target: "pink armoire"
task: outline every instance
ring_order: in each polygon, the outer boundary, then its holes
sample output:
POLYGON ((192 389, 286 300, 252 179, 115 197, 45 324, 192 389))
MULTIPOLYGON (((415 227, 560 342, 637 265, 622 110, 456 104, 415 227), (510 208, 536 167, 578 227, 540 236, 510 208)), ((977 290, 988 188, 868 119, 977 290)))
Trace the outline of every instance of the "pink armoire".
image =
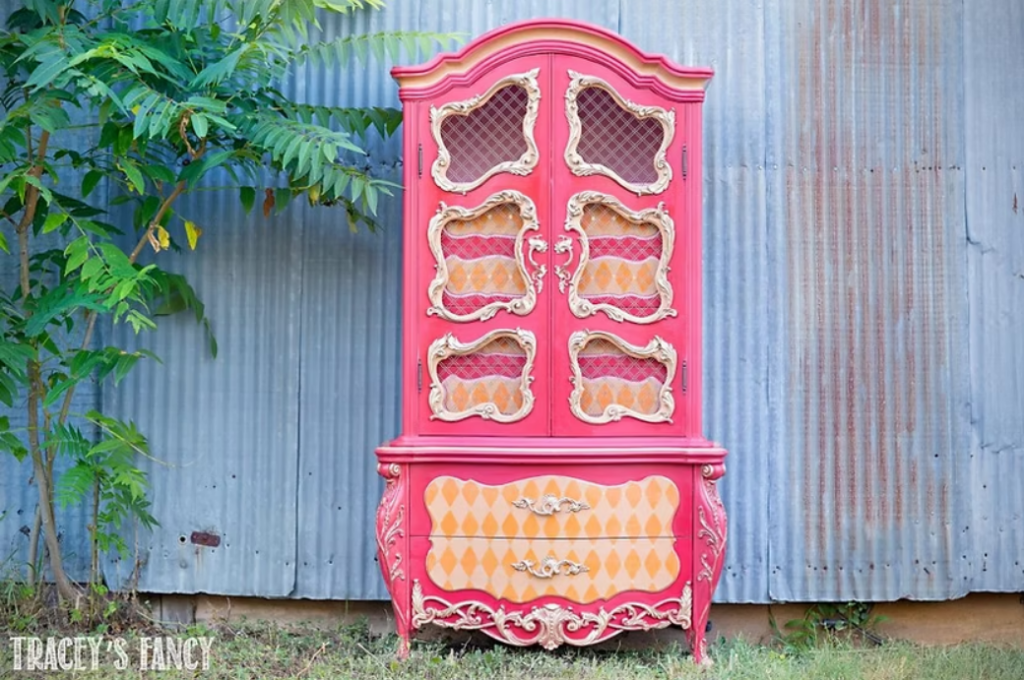
POLYGON ((393 69, 404 108, 404 306, 402 435, 375 451, 386 486, 377 515, 378 558, 394 607, 403 656, 412 633, 427 626, 480 631, 510 645, 590 645, 625 631, 683 627, 698 663, 706 658, 705 631, 711 598, 722 569, 727 521, 715 484, 724 472, 724 450, 701 435, 701 107, 711 70, 681 67, 662 57, 645 54, 605 29, 570 21, 540 20, 506 25, 422 66, 393 69))

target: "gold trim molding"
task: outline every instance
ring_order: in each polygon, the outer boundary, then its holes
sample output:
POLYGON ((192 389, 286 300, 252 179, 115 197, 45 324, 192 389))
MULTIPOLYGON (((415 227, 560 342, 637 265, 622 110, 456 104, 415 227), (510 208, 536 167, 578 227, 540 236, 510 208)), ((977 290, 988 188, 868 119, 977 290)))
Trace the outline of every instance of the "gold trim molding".
POLYGON ((575 646, 587 646, 626 631, 649 631, 676 625, 689 630, 692 624, 692 592, 690 582, 685 583, 680 597, 666 599, 654 604, 628 602, 608 610, 602 606, 596 611, 578 611, 554 603, 525 610, 507 611, 504 604, 495 609, 478 600, 469 600, 453 603, 439 597, 425 595, 418 579, 413 583, 412 604, 412 627, 418 629, 429 623, 456 630, 478 630, 512 646, 526 646, 538 644, 550 651, 564 644, 575 646))
MULTIPOLYGON (((602 311, 612 320, 620 322, 626 321, 637 324, 650 324, 668 317, 677 317, 677 310, 672 308, 673 290, 667 278, 674 248, 675 234, 674 223, 661 203, 655 208, 645 209, 635 213, 614 197, 597 191, 584 191, 571 196, 567 206, 567 215, 564 230, 579 234, 580 251, 579 260, 574 273, 568 280, 568 305, 577 318, 585 318, 602 311), (655 275, 655 286, 659 295, 660 303, 656 313, 646 317, 638 317, 611 304, 601 303, 594 304, 579 295, 579 282, 589 261, 590 253, 589 238, 581 224, 583 213, 586 205, 600 204, 613 210, 626 219, 635 223, 651 223, 657 227, 662 237, 662 250, 655 275)), ((561 252, 559 248, 568 249, 572 261, 571 241, 568 247, 560 240, 556 245, 556 252, 561 252)), ((563 270, 558 272, 561 288, 563 270)))
POLYGON ((527 238, 527 232, 539 231, 536 208, 532 200, 520 192, 512 190, 505 190, 492 195, 476 208, 466 208, 446 205, 443 201, 428 226, 428 244, 435 259, 435 276, 428 287, 428 295, 431 305, 427 310, 427 315, 435 315, 450 321, 464 322, 489 320, 502 310, 521 316, 528 314, 533 310, 547 270, 545 264, 537 265, 533 257, 534 252, 546 252, 547 244, 538 236, 527 238), (515 260, 526 286, 525 295, 505 302, 497 301, 489 303, 469 314, 456 314, 445 308, 443 298, 444 291, 449 279, 449 273, 441 241, 442 232, 449 222, 477 218, 494 208, 507 203, 518 205, 523 225, 516 236, 515 247, 515 260), (534 272, 529 275, 524 257, 524 244, 527 240, 529 247, 529 260, 534 266, 534 272))
POLYGON ((571 368, 573 373, 570 379, 574 386, 569 398, 571 412, 582 421, 593 424, 605 424, 618 421, 627 416, 650 423, 671 422, 674 411, 674 401, 671 384, 676 373, 677 353, 672 345, 657 335, 644 347, 633 345, 613 334, 602 331, 579 330, 571 334, 568 341, 571 368), (580 404, 584 388, 583 379, 579 362, 579 354, 589 341, 603 339, 617 346, 630 356, 640 359, 654 358, 666 365, 666 379, 659 393, 660 408, 655 413, 649 414, 641 413, 617 404, 609 404, 600 416, 591 416, 584 411, 580 404))
POLYGON ((539 151, 534 135, 535 124, 539 113, 540 91, 538 81, 539 67, 528 72, 510 75, 498 80, 484 93, 461 101, 448 103, 438 107, 430 106, 431 131, 438 148, 438 155, 431 167, 431 174, 438 187, 445 191, 464 194, 478 187, 494 175, 505 172, 521 176, 528 175, 536 166, 539 160, 539 151), (518 160, 500 162, 474 181, 461 183, 449 180, 447 174, 451 164, 451 154, 445 145, 441 135, 441 125, 447 116, 456 115, 465 116, 488 102, 499 90, 510 86, 518 86, 526 90, 528 98, 526 112, 523 119, 523 133, 527 148, 518 160))
POLYGON ((522 497, 512 502, 512 506, 522 509, 527 509, 539 516, 552 516, 562 511, 562 504, 566 505, 565 510, 570 513, 575 513, 592 508, 586 501, 580 501, 567 497, 559 498, 552 494, 547 494, 536 500, 528 497, 522 497))
POLYGON ((432 413, 431 419, 453 422, 476 416, 499 423, 511 423, 525 418, 531 411, 535 399, 529 385, 535 379, 531 374, 536 355, 537 344, 535 335, 530 331, 517 328, 513 330, 499 329, 486 334, 475 341, 467 343, 459 342, 452 333, 448 333, 432 342, 427 353, 427 363, 431 382, 428 400, 432 413), (495 340, 504 337, 511 338, 524 349, 526 356, 522 379, 522 406, 513 414, 505 414, 499 411, 497 405, 491 402, 484 403, 462 411, 450 412, 444 408, 444 389, 438 375, 437 367, 440 361, 452 356, 460 356, 473 353, 495 340))
POLYGON ((589 567, 583 564, 577 563, 567 559, 560 560, 553 556, 547 556, 537 565, 533 560, 525 559, 512 563, 512 568, 521 572, 526 572, 537 578, 544 579, 550 579, 560 575, 573 576, 589 571, 589 567), (563 567, 567 567, 565 571, 561 571, 563 567))
POLYGON ((672 177, 671 167, 666 158, 667 150, 674 136, 675 124, 675 111, 655 106, 642 106, 622 97, 611 85, 601 78, 581 74, 569 69, 570 84, 565 94, 566 115, 569 127, 569 137, 564 156, 569 169, 577 176, 604 175, 612 179, 629 191, 640 195, 661 193, 666 190, 672 177), (639 119, 653 118, 661 124, 663 131, 663 141, 653 160, 654 166, 658 179, 651 184, 635 184, 627 181, 613 170, 602 164, 586 162, 577 151, 582 132, 582 122, 579 116, 577 97, 581 91, 591 87, 596 87, 604 90, 612 96, 616 103, 639 119))

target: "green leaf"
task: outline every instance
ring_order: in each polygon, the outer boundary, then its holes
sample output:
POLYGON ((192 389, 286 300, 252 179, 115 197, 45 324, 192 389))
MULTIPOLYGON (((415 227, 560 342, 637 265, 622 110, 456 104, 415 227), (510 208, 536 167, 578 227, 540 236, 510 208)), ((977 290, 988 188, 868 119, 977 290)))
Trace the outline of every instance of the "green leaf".
POLYGON ((105 175, 101 170, 94 169, 87 172, 83 178, 81 190, 82 192, 82 197, 85 198, 92 192, 99 182, 103 179, 105 175))
POLYGON ((142 194, 145 188, 145 181, 143 176, 138 167, 130 160, 125 159, 119 166, 126 176, 129 182, 129 190, 133 190, 137 193, 142 194))
POLYGON ((246 213, 250 213, 255 203, 256 195, 256 190, 254 187, 246 186, 239 187, 239 195, 240 201, 246 213))
POLYGON ((191 123, 196 136, 201 139, 206 137, 208 132, 208 121, 204 115, 196 113, 191 116, 191 123))
POLYGON ((33 71, 25 83, 25 87, 30 89, 37 90, 42 88, 48 85, 69 66, 69 59, 67 54, 62 51, 58 51, 52 56, 41 62, 33 71))
POLYGON ((46 218, 42 230, 42 234, 47 234, 57 229, 66 221, 68 217, 67 213, 61 212, 51 212, 46 218))

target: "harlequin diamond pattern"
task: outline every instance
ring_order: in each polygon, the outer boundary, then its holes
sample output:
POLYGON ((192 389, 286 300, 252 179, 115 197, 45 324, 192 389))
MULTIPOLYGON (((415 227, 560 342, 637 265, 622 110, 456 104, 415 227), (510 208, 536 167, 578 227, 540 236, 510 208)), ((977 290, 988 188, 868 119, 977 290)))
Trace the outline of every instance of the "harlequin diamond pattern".
POLYGON ((548 475, 525 479, 498 486, 493 486, 449 476, 438 477, 427 486, 424 498, 432 523, 431 534, 445 536, 518 537, 533 539, 575 538, 654 537, 673 535, 672 522, 679 505, 678 487, 664 476, 653 476, 619 485, 607 486, 563 476, 548 475), (541 516, 512 504, 519 499, 530 499, 537 503, 546 494, 588 504, 589 508, 569 513, 566 503, 560 506, 560 511, 549 516, 541 516))
POLYGON ((523 407, 522 379, 494 377, 474 380, 463 380, 449 376, 442 383, 445 395, 444 406, 448 412, 461 412, 486 403, 493 403, 501 414, 510 415, 516 412, 523 407))
POLYGON ((587 236, 589 245, 589 260, 580 275, 577 288, 579 295, 595 304, 607 304, 639 317, 644 317, 656 313, 661 303, 661 296, 655 285, 663 249, 662 233, 656 225, 648 222, 636 223, 603 204, 592 203, 584 206, 580 224, 587 236))
POLYGON ((447 591, 470 589, 482 590, 495 597, 516 603, 526 602, 544 596, 559 596, 578 603, 588 603, 628 591, 658 592, 672 585, 679 576, 680 566, 673 538, 629 538, 546 540, 431 536, 431 548, 426 557, 427 573, 434 584, 447 591), (514 563, 529 559, 536 568, 547 556, 585 566, 586 570, 574 575, 567 574, 564 565, 557 576, 546 579, 512 568, 514 563))
POLYGON ((499 337, 473 352, 449 357, 438 362, 437 373, 443 389, 445 409, 451 412, 460 412, 492 402, 502 414, 509 415, 519 412, 523 405, 523 375, 526 364, 526 351, 515 339, 508 337, 499 337))
POLYGON ((627 182, 635 184, 649 184, 657 181, 658 176, 654 163, 656 155, 664 139, 664 130, 660 122, 652 118, 639 119, 630 112, 622 108, 607 91, 599 87, 586 87, 577 96, 578 112, 582 128, 577 151, 586 163, 603 165, 617 174, 627 182))
POLYGON ((477 217, 468 219, 455 219, 446 224, 442 233, 442 244, 445 249, 467 259, 495 252, 495 248, 506 249, 497 251, 512 257, 513 240, 495 240, 481 250, 475 252, 464 250, 465 244, 464 237, 478 236, 487 237, 516 237, 523 225, 520 207, 517 203, 503 203, 490 209, 477 217))
POLYGON ((453 114, 446 117, 441 124, 440 131, 442 142, 449 152, 451 160, 446 177, 452 182, 467 183, 473 182, 501 163, 518 160, 527 149, 523 128, 529 96, 525 88, 517 85, 510 85, 500 89, 486 102, 465 115, 453 114))
POLYGON ((501 257, 488 257, 475 260, 467 261, 456 258, 447 258, 446 263, 449 274, 446 290, 453 295, 472 293, 497 294, 516 297, 521 297, 526 292, 526 284, 518 266, 514 259, 501 257))

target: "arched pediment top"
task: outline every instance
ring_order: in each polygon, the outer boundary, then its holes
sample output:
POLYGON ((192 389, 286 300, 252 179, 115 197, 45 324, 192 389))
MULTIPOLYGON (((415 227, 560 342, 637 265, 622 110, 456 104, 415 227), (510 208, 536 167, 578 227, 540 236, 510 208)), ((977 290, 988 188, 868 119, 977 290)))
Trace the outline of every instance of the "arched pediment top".
POLYGON ((664 56, 645 53, 620 36, 599 26, 577 21, 557 19, 543 19, 518 22, 496 28, 472 41, 457 52, 439 54, 424 65, 395 67, 391 72, 400 85, 400 96, 403 101, 432 98, 454 87, 469 84, 501 64, 520 57, 541 54, 566 54, 586 57, 617 70, 636 85, 652 89, 671 99, 686 100, 703 100, 704 89, 714 72, 708 67, 682 67, 664 56))

